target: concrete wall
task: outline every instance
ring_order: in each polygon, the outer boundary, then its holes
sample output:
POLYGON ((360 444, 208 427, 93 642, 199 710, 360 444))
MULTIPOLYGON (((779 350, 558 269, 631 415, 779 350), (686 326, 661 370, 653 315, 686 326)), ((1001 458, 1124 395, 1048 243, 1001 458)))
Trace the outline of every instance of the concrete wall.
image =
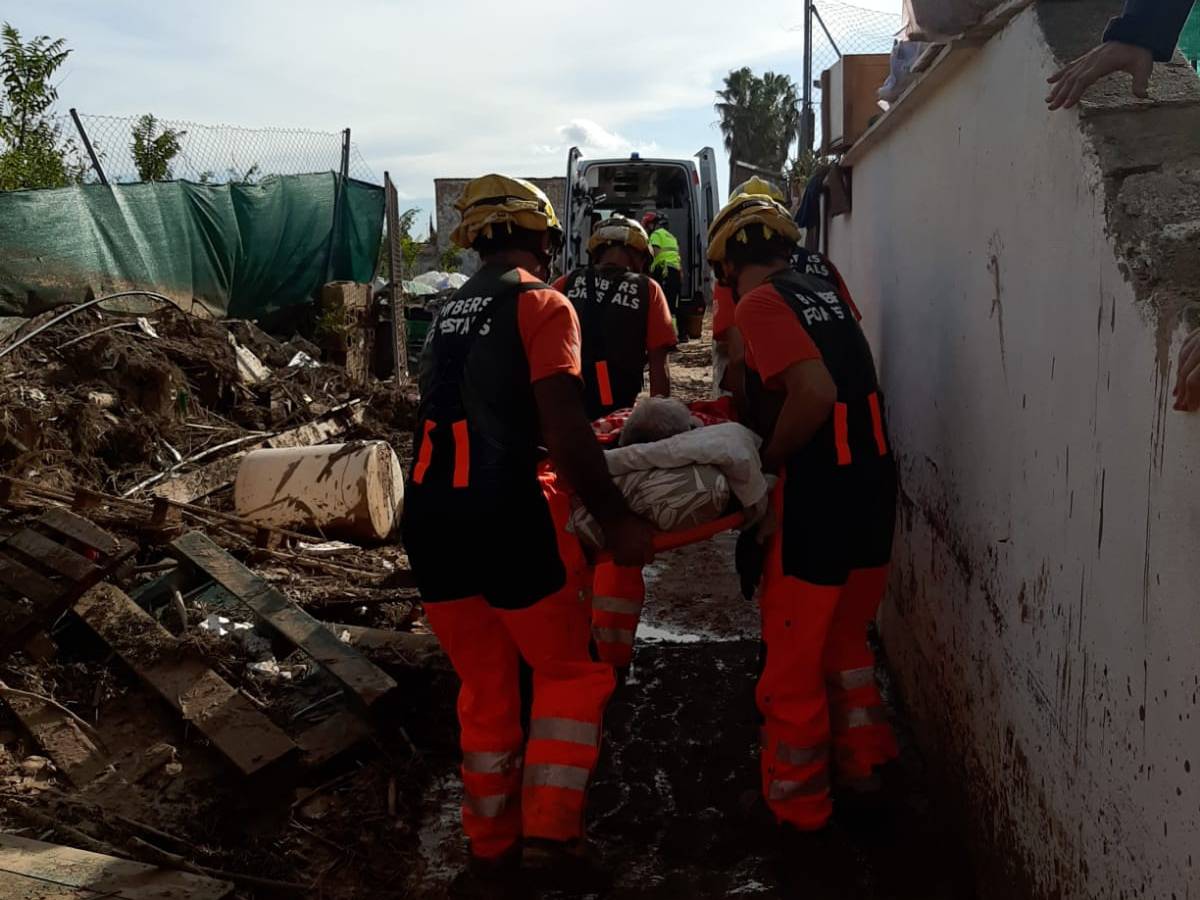
MULTIPOLYGON (((451 246, 450 235, 461 219, 455 206, 469 180, 464 178, 435 179, 435 209, 438 252, 443 252, 451 246)), ((556 212, 561 216, 566 212, 566 177, 538 178, 526 178, 545 192, 556 212)), ((463 253, 459 270, 470 275, 477 270, 479 263, 477 255, 469 251, 463 253)))
POLYGON ((854 162, 852 213, 831 224, 830 251, 863 309, 880 362, 903 483, 892 592, 882 616, 883 640, 922 745, 971 827, 984 897, 1200 898, 1200 417, 1170 410, 1174 354, 1183 335, 1179 312, 1200 298, 1200 91, 1190 70, 1161 70, 1151 91, 1165 103, 1136 105, 1116 83, 1100 90, 1082 113, 1045 111, 1046 75, 1095 39, 1120 2, 1043 2, 1027 9, 907 111, 897 127, 854 162))

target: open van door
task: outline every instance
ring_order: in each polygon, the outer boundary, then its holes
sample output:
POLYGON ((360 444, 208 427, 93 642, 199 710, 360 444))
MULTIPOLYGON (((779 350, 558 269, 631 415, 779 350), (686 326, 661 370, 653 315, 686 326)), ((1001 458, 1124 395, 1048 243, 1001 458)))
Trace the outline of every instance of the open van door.
POLYGON ((713 282, 712 272, 706 261, 707 239, 708 231, 720 207, 715 154, 712 148, 706 147, 696 154, 699 171, 699 206, 697 246, 693 256, 699 267, 694 284, 702 285, 705 303, 711 305, 713 282))
POLYGON ((579 162, 582 156, 578 147, 574 147, 569 151, 567 167, 565 199, 565 209, 558 211, 564 235, 562 254, 562 270, 564 274, 570 272, 576 267, 580 249, 576 245, 574 224, 576 200, 576 185, 579 178, 579 162))

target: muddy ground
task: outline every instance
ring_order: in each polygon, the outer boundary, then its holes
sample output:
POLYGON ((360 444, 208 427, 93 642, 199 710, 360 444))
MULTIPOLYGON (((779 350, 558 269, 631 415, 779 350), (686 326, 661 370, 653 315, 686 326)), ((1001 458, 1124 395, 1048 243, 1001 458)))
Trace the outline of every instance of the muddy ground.
MULTIPOLYGON (((63 652, 52 664, 0 664, 0 677, 62 701, 93 724, 115 761, 110 771, 80 791, 38 761, 38 751, 0 709, 0 828, 47 840, 127 854, 137 837, 208 867, 307 886, 289 894, 241 882, 235 895, 244 900, 290 895, 342 900, 445 897, 467 858, 460 828, 453 674, 443 669, 413 668, 384 656, 375 659, 399 681, 399 702, 359 750, 299 784, 250 785, 240 782, 164 704, 149 695, 103 645, 69 624, 56 635, 63 652)), ((636 898, 805 897, 790 884, 796 860, 781 858, 758 792, 757 726, 753 697, 759 650, 756 608, 741 597, 733 567, 733 535, 664 555, 646 570, 648 600, 630 678, 609 707, 603 758, 590 799, 590 839, 614 882, 603 896, 636 898)), ((846 840, 848 895, 869 900, 969 900, 973 895, 965 853, 926 787, 931 781, 906 738, 894 825, 870 840, 846 840)), ((259 563, 258 571, 321 619, 404 629, 419 609, 412 592, 350 585, 343 579, 307 575, 259 563)), ((286 685, 252 682, 236 655, 206 647, 211 664, 258 700, 281 725, 318 721, 331 687, 319 672, 286 685)), ((711 343, 691 342, 673 360, 675 393, 688 399, 709 395, 711 343)), ((390 546, 356 554, 357 566, 407 567, 402 551, 390 546)))

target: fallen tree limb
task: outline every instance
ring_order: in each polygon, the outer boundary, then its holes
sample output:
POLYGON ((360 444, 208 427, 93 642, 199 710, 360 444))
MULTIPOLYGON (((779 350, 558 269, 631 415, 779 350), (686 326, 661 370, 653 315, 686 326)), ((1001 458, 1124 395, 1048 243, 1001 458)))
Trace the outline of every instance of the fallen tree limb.
POLYGON ((63 705, 46 696, 31 692, 12 688, 0 680, 0 695, 5 694, 22 697, 42 702, 58 710, 66 715, 100 746, 104 747, 104 742, 98 733, 90 724, 63 705))
POLYGON ((146 856, 151 857, 150 861, 165 868, 174 868, 209 877, 253 887, 298 893, 306 893, 312 891, 312 885, 278 880, 218 869, 193 863, 182 856, 162 849, 134 835, 126 844, 130 847, 140 851, 146 856))

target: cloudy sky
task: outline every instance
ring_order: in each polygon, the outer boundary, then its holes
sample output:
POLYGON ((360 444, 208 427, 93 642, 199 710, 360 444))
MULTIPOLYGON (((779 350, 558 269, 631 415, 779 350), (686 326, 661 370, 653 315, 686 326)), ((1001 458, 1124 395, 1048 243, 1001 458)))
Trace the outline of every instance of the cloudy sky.
MULTIPOLYGON (((283 126, 331 131, 350 126, 355 143, 377 177, 388 169, 410 206, 429 207, 433 178, 467 176, 493 169, 534 176, 561 174, 568 148, 579 144, 587 156, 624 155, 634 150, 665 157, 689 157, 702 146, 721 147, 712 96, 726 72, 741 65, 787 72, 800 80, 802 4, 796 0, 758 0, 740 5, 723 0, 695 0, 679 5, 645 0, 610 0, 593 4, 524 0, 336 0, 209 0, 197 4, 170 0, 9 0, 1 14, 27 37, 37 34, 65 37, 73 51, 59 86, 61 110, 128 116, 152 111, 161 118, 252 127, 283 126), (738 22, 729 13, 740 8, 746 15, 738 22)), ((860 20, 878 36, 880 20, 828 1, 827 17, 840 44, 851 40, 860 20)), ((857 7, 896 13, 901 0, 854 0, 857 7)))

